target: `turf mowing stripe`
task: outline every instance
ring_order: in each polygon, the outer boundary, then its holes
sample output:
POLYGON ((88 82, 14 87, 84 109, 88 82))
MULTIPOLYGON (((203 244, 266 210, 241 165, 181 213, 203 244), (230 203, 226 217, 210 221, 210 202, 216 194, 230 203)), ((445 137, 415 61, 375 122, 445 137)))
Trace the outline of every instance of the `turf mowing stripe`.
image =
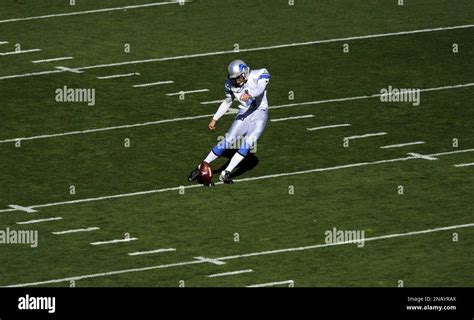
POLYGON ((74 233, 85 232, 89 232, 99 230, 101 229, 97 227, 88 227, 90 228, 81 229, 77 229, 61 231, 52 232, 52 234, 58 235, 74 233))
POLYGON ((97 77, 97 79, 102 80, 109 79, 120 78, 125 77, 138 76, 141 74, 139 73, 129 73, 127 74, 120 74, 105 76, 101 76, 97 77))
MULTIPOLYGON (((447 27, 441 27, 425 29, 377 34, 361 36, 356 36, 323 40, 318 40, 305 42, 285 44, 263 47, 240 49, 240 52, 247 52, 267 50, 311 45, 345 41, 366 39, 386 37, 404 35, 422 33, 443 31, 470 28, 474 27, 474 24, 462 25, 447 27)), ((230 54, 235 54, 235 50, 228 50, 226 51, 220 51, 185 55, 169 57, 157 58, 142 60, 128 61, 116 63, 104 64, 75 68, 81 70, 109 67, 145 63, 166 61, 184 59, 230 54)), ((0 80, 12 79, 16 78, 36 76, 57 73, 56 70, 49 71, 12 75, 0 77, 0 80)))
POLYGON ((31 62, 37 64, 40 63, 53 62, 57 61, 70 60, 74 58, 72 57, 59 57, 57 58, 46 59, 40 60, 35 60, 31 62))
POLYGON ((243 270, 228 272, 216 274, 213 274, 206 276, 210 278, 219 277, 230 276, 234 275, 238 275, 240 274, 253 272, 253 270, 251 269, 246 269, 248 270, 243 270))
POLYGON ((20 54, 35 52, 41 51, 41 49, 30 49, 28 50, 22 50, 7 52, 1 52, 0 55, 1 56, 13 55, 20 54))
MULTIPOLYGON (((336 170, 357 167, 381 164, 418 159, 420 158, 412 156, 407 156, 409 157, 398 158, 368 162, 364 162, 330 167, 320 168, 284 173, 266 175, 262 176, 239 179, 235 179, 234 182, 243 182, 288 176, 291 176, 317 172, 336 170)), ((203 187, 203 185, 197 184, 194 185, 182 186, 159 189, 129 193, 98 197, 94 198, 89 198, 58 202, 36 205, 28 206, 28 208, 40 208, 64 205, 98 201, 112 199, 136 196, 173 191, 179 191, 183 189, 187 189, 203 187)), ((465 149, 428 155, 424 155, 424 157, 431 157, 469 152, 473 152, 474 149, 465 149)), ((14 209, 2 209, 0 213, 5 212, 18 211, 14 209)), ((214 185, 221 185, 223 182, 218 182, 214 185)))
POLYGON ((61 220, 64 219, 61 217, 55 217, 51 218, 41 219, 25 221, 21 222, 17 222, 16 224, 21 224, 19 225, 26 224, 32 224, 45 222, 61 220))
POLYGON ((331 125, 323 126, 312 128, 307 128, 308 131, 311 131, 320 130, 332 128, 345 127, 352 126, 349 124, 339 124, 335 125, 331 125))
POLYGON ((174 248, 167 248, 165 249, 159 249, 147 251, 138 252, 128 253, 129 256, 133 256, 144 255, 158 253, 167 252, 176 251, 176 249, 174 248))
POLYGON ((169 96, 173 96, 185 94, 199 93, 211 91, 208 89, 197 89, 199 90, 183 91, 172 93, 168 93, 165 95, 169 96))
POLYGON ((357 135, 346 137, 343 138, 348 140, 355 139, 359 139, 371 137, 378 136, 386 135, 388 133, 384 132, 381 132, 377 133, 370 133, 361 135, 357 135))
POLYGON ((135 241, 139 239, 137 238, 128 238, 124 239, 118 239, 106 241, 101 241, 89 243, 92 245, 103 245, 119 243, 135 241))
POLYGON ((408 146, 421 144, 425 144, 425 142, 423 141, 418 141, 414 142, 406 143, 390 145, 382 146, 379 148, 383 149, 392 148, 396 148, 408 146))
POLYGON ((270 287, 274 286, 287 284, 290 286, 294 286, 294 281, 292 280, 288 280, 286 281, 272 282, 270 283, 258 284, 246 286, 248 288, 266 287, 270 287))
POLYGON ((474 166, 474 163, 465 163, 463 164, 459 164, 453 165, 456 167, 463 167, 474 166))
POLYGON ((150 83, 141 84, 133 85, 134 88, 145 87, 160 85, 167 84, 171 84, 175 82, 171 80, 167 80, 169 81, 162 81, 150 83))
POLYGON ((22 18, 13 18, 4 20, 0 20, 0 23, 7 23, 12 22, 34 20, 41 19, 45 19, 58 17, 78 15, 106 12, 122 10, 134 9, 141 8, 151 7, 163 5, 174 4, 178 4, 178 1, 171 1, 169 2, 157 2, 145 4, 137 5, 132 5, 120 7, 116 7, 90 10, 65 13, 51 14, 39 16, 26 17, 22 18))
MULTIPOLYGON (((41 139, 65 136, 74 135, 113 130, 154 125, 165 123, 184 121, 200 119, 214 116, 214 114, 208 114, 204 115, 200 115, 168 119, 125 125, 124 125, 82 130, 51 134, 46 134, 35 136, 15 138, 0 140, 0 144, 5 143, 23 141, 41 139)), ((381 96, 381 94, 376 94, 372 95, 362 96, 314 101, 290 104, 273 106, 268 107, 268 109, 275 109, 299 106, 337 102, 351 101, 354 100, 375 98, 381 96)), ((464 88, 474 86, 474 83, 469 83, 467 84, 438 87, 434 88, 420 89, 420 92, 429 91, 435 91, 464 88)), ((224 115, 234 114, 235 113, 232 109, 224 115)))
POLYGON ((272 119, 269 121, 273 122, 277 122, 291 120, 301 119, 306 118, 311 118, 315 116, 311 114, 311 115, 296 116, 292 117, 282 118, 272 119))
MULTIPOLYGON (((148 271, 160 269, 192 265, 194 264, 209 263, 205 260, 193 260, 176 263, 159 265, 146 267, 129 269, 99 273, 55 279, 27 283, 8 285, 3 287, 23 287, 75 281, 86 279, 90 279, 110 276, 122 274, 148 271)), ((357 243, 353 241, 348 241, 346 242, 339 242, 327 244, 320 244, 309 246, 289 248, 267 251, 236 255, 229 256, 213 259, 215 261, 229 260, 268 255, 309 250, 328 247, 351 244, 357 243)), ((403 233, 389 234, 387 235, 365 238, 364 241, 372 241, 397 238, 431 233, 464 228, 474 227, 474 223, 470 223, 468 224, 456 225, 423 230, 403 233)))

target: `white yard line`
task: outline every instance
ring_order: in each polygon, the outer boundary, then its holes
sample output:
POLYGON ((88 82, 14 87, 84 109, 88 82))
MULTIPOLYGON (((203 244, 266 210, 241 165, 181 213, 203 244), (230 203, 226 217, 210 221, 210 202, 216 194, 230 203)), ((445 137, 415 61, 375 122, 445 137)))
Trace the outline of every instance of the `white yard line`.
POLYGON ((151 254, 167 252, 177 251, 176 250, 175 248, 167 248, 165 249, 159 249, 147 251, 143 251, 139 252, 128 253, 129 256, 135 256, 151 254))
POLYGON ((217 265, 222 265, 226 264, 225 262, 218 260, 204 257, 200 256, 196 257, 194 257, 195 260, 212 264, 217 265))
POLYGON ((10 43, 7 41, 0 41, 0 45, 6 44, 10 43))
POLYGON ((407 154, 415 158, 427 160, 433 161, 434 160, 438 160, 437 158, 432 156, 419 154, 420 153, 409 153, 407 154))
POLYGON ((97 79, 101 80, 110 79, 126 77, 137 76, 141 75, 140 74, 135 72, 136 73, 119 74, 112 75, 106 76, 98 76, 97 79))
POLYGON ((49 138, 65 136, 73 135, 77 135, 98 132, 114 130, 145 126, 156 125, 166 123, 198 119, 211 117, 215 114, 207 114, 203 115, 178 118, 168 119, 128 125, 123 125, 108 127, 92 129, 83 130, 79 131, 73 131, 61 133, 52 134, 48 134, 36 136, 17 138, 2 140, 0 143, 15 142, 20 140, 24 141, 49 138))
POLYGON ((53 62, 57 61, 70 60, 74 58, 72 57, 59 57, 57 58, 46 59, 40 60, 36 60, 30 62, 37 64, 40 63, 53 62))
POLYGON ((59 235, 74 233, 87 232, 95 231, 101 229, 97 227, 90 227, 88 228, 78 229, 68 230, 52 232, 52 234, 59 235))
MULTIPOLYGON (((358 36, 354 36, 321 40, 317 40, 304 42, 283 44, 269 46, 250 48, 240 48, 239 53, 259 51, 278 49, 293 47, 306 46, 329 43, 346 41, 388 37, 423 33, 443 31, 470 28, 474 27, 474 23, 469 25, 461 25, 448 27, 444 27, 421 29, 406 31, 375 34, 358 36)), ((90 66, 80 67, 77 69, 91 69, 125 65, 145 63, 194 58, 231 54, 235 54, 235 50, 231 50, 217 51, 168 57, 129 61, 115 63, 94 65, 90 66)))
POLYGON ((199 89, 197 90, 183 91, 172 93, 168 93, 165 95, 169 96, 173 96, 185 94, 200 93, 204 92, 208 92, 210 90, 208 89, 199 89))
MULTIPOLYGON (((244 254, 229 256, 218 258, 215 259, 221 261, 229 260, 259 256, 283 253, 302 251, 321 248, 337 246, 341 245, 354 244, 358 243, 354 241, 346 241, 344 242, 340 242, 320 244, 300 247, 289 248, 273 250, 244 254)), ((423 230, 403 233, 389 234, 387 235, 365 238, 363 242, 397 238, 418 235, 450 230, 463 228, 467 228, 474 227, 474 223, 470 223, 468 224, 456 225, 423 230)))
POLYGON ((417 142, 413 142, 398 144, 382 146, 380 148, 384 149, 391 148, 398 148, 408 146, 414 145, 425 144, 425 142, 423 141, 415 141, 417 142))
POLYGON ((13 204, 11 204, 7 206, 9 207, 16 210, 31 213, 37 212, 38 211, 31 208, 17 205, 13 204))
POLYGON ((2 76, 1 75, 0 80, 4 80, 20 78, 36 76, 46 75, 58 73, 63 73, 67 71, 61 70, 51 70, 49 71, 34 72, 21 74, 16 75, 2 76))
MULTIPOLYGON (((276 109, 293 107, 300 106, 314 105, 321 104, 352 101, 357 100, 376 98, 381 96, 381 94, 375 94, 371 95, 357 96, 352 97, 336 98, 332 99, 320 100, 312 101, 297 103, 286 104, 273 106, 269 106, 268 109, 276 109)), ((470 84, 474 86, 474 83, 470 84)))
POLYGON ((311 118, 315 116, 311 114, 311 115, 294 116, 293 117, 281 118, 272 119, 269 121, 273 122, 277 122, 291 120, 302 119, 307 118, 311 118))
MULTIPOLYGON (((238 179, 233 180, 236 183, 273 178, 298 175, 319 172, 336 170, 357 167, 389 163, 419 159, 419 158, 412 156, 408 156, 406 157, 382 160, 341 165, 330 167, 318 168, 300 171, 266 175, 262 176, 238 179)), ((203 186, 199 184, 195 184, 193 185, 181 186, 159 189, 129 193, 98 197, 94 198, 89 198, 50 203, 28 206, 28 208, 33 208, 33 209, 56 206, 74 204, 92 202, 113 199, 137 196, 174 191, 178 191, 185 189, 198 188, 203 186)), ((462 149, 464 150, 459 150, 427 155, 423 155, 426 157, 432 157, 470 152, 474 152, 474 149, 462 149)), ((0 213, 4 212, 19 211, 14 209, 1 209, 0 213)), ((219 185, 223 183, 217 182, 216 185, 219 185)))
MULTIPOLYGON (((245 182, 257 180, 270 179, 274 178, 290 176, 320 172, 336 170, 351 168, 360 167, 371 165, 375 165, 389 163, 412 160, 417 158, 409 156, 408 157, 398 158, 369 162, 365 162, 336 166, 332 167, 318 168, 300 171, 286 173, 272 174, 262 176, 245 178, 239 179, 234 179, 235 183, 241 182, 245 182)), ((471 150, 474 151, 474 149, 471 150)))
POLYGON ((357 135, 346 137, 343 138, 349 140, 355 139, 359 139, 371 137, 378 136, 386 135, 388 133, 384 132, 380 132, 378 133, 370 133, 361 135, 357 135))
POLYGON ((139 268, 135 269, 130 269, 115 271, 100 273, 91 274, 80 276, 75 276, 66 278, 50 280, 28 283, 19 284, 3 286, 6 287, 22 287, 42 285, 46 284, 59 283, 71 281, 76 281, 86 279, 92 279, 96 278, 116 275, 133 272, 141 272, 148 271, 165 268, 169 268, 189 265, 207 263, 204 261, 194 260, 180 263, 176 263, 164 265, 155 266, 139 268))
MULTIPOLYGON (((396 32, 358 36, 321 40, 277 45, 244 49, 240 49, 240 52, 247 52, 267 50, 278 49, 282 48, 303 46, 319 44, 335 42, 376 38, 396 36, 421 33, 434 32, 470 28, 474 27, 472 23, 471 25, 462 25, 447 27, 442 27, 396 32)), ((144 63, 166 61, 184 59, 230 54, 235 54, 235 50, 227 50, 225 51, 219 51, 195 54, 159 58, 155 58, 143 60, 137 60, 106 64, 95 65, 76 68, 76 69, 83 70, 109 67, 144 63)), ((12 79, 16 78, 25 77, 37 76, 49 74, 58 73, 56 69, 51 71, 37 72, 5 76, 1 76, 0 80, 12 79)))
POLYGON ((474 149, 465 149, 461 150, 449 151, 437 153, 428 155, 427 156, 435 157, 447 155, 454 154, 470 152, 474 151, 474 149))
POLYGON ((82 11, 77 11, 73 12, 52 14, 37 16, 26 17, 20 18, 13 18, 4 20, 0 20, 0 23, 7 23, 12 22, 23 21, 52 18, 68 16, 80 15, 96 13, 115 11, 142 8, 172 4, 178 4, 178 1, 171 1, 167 2, 157 2, 145 4, 137 5, 133 5, 118 7, 107 8, 82 11))
MULTIPOLYGON (((205 260, 192 260, 177 263, 157 265, 147 267, 128 269, 99 273, 90 274, 77 276, 26 283, 8 285, 4 287, 26 287, 81 280, 86 279, 91 279, 116 275, 123 274, 140 272, 191 265, 196 264, 209 263, 205 260)), ((238 259, 250 257, 270 255, 275 254, 295 252, 342 245, 354 245, 354 241, 349 241, 345 242, 339 242, 327 244, 318 244, 309 246, 288 248, 267 251, 228 256, 212 259, 219 261, 238 259)), ((469 223, 467 224, 455 225, 402 233, 389 234, 385 235, 366 238, 365 237, 364 242, 407 237, 418 235, 445 231, 466 228, 474 227, 474 223, 469 223)))
POLYGON ((223 99, 218 100, 210 101, 201 102, 199 103, 203 105, 212 104, 219 104, 223 102, 223 99))
POLYGON ((459 164, 453 165, 456 167, 463 167, 474 166, 474 163, 465 163, 463 164, 459 164))
POLYGON ((294 286, 294 281, 292 280, 287 280, 285 281, 274 282, 268 283, 258 284, 246 286, 248 288, 268 287, 270 287, 280 285, 285 285, 285 284, 290 286, 294 286))
POLYGON ((138 238, 126 238, 124 239, 117 239, 108 241, 104 241, 92 242, 91 245, 103 245, 119 243, 129 242, 138 240, 138 238))
POLYGON ((150 83, 141 84, 133 85, 133 87, 137 88, 142 87, 146 87, 159 85, 170 84, 174 83, 174 81, 170 80, 166 81, 162 81, 150 83))
POLYGON ((0 52, 0 56, 14 55, 28 53, 41 51, 41 49, 30 49, 28 50, 22 50, 7 52, 0 52))
POLYGON ((335 125, 330 125, 317 127, 311 128, 307 128, 308 131, 311 131, 320 130, 333 128, 344 127, 352 126, 349 124, 337 124, 335 125))
MULTIPOLYGON (((234 182, 243 182, 257 180, 267 179, 288 176, 298 175, 311 173, 328 171, 359 167, 371 165, 375 165, 389 163, 419 159, 419 158, 411 156, 407 156, 409 157, 398 158, 368 162, 364 162, 337 166, 331 167, 311 169, 307 170, 287 173, 283 173, 266 175, 262 176, 245 178, 241 179, 235 179, 234 182)), ((460 150, 440 153, 428 155, 426 156, 440 156, 461 153, 470 152, 474 152, 474 149, 466 149, 460 150)))
POLYGON ((207 277, 211 278, 218 277, 230 276, 253 272, 253 270, 252 269, 248 269, 246 270, 241 270, 229 272, 208 275, 207 277))
MULTIPOLYGON (((294 103, 282 105, 274 106, 270 106, 269 109, 275 109, 292 107, 299 106, 313 105, 329 103, 342 102, 358 100, 370 99, 375 98, 379 98, 384 94, 377 93, 377 94, 349 97, 343 98, 339 98, 324 100, 314 101, 299 103, 294 103)), ((452 85, 448 86, 434 87, 430 88, 420 89, 420 92, 426 92, 446 90, 455 89, 465 88, 474 86, 474 83, 468 83, 466 84, 452 85)))
POLYGON ((46 222, 60 220, 64 219, 61 217, 55 217, 51 218, 39 219, 26 221, 20 222, 15 223, 20 225, 27 224, 32 224, 46 222))
MULTIPOLYGON (((26 137, 20 137, 0 140, 0 144, 5 143, 21 141, 41 139, 83 134, 105 131, 138 127, 162 124, 165 123, 194 120, 204 118, 211 117, 215 114, 207 114, 203 115, 200 115, 168 119, 125 125, 107 127, 74 131, 59 133, 48 134, 26 137)), ((321 104, 347 101, 380 97, 380 94, 362 96, 314 101, 292 104, 270 106, 269 109, 275 109, 300 106, 321 104)), ((474 86, 474 83, 470 83, 466 84, 422 89, 419 91, 433 91, 455 89, 464 88, 474 86)), ((229 112, 225 115, 233 114, 236 112, 229 112)))
POLYGON ((78 69, 65 67, 63 66, 57 66, 56 69, 63 71, 72 72, 70 73, 75 73, 80 74, 78 73, 83 73, 85 72, 78 69))

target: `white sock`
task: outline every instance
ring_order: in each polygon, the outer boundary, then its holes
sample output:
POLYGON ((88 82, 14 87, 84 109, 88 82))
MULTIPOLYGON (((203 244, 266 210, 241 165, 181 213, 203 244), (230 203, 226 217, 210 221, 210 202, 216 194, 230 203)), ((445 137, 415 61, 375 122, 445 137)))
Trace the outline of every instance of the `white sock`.
POLYGON ((218 158, 220 157, 215 154, 215 153, 211 151, 208 155, 204 160, 205 162, 210 163, 217 159, 218 158))
POLYGON ((245 157, 240 154, 238 153, 239 152, 235 153, 230 162, 228 166, 225 170, 226 171, 232 172, 235 168, 245 157))

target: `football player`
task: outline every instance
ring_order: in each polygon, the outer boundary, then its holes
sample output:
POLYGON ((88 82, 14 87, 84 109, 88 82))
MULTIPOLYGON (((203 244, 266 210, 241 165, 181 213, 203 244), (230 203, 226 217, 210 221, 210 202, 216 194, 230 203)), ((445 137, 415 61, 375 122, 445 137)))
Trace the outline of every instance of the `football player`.
MULTIPOLYGON (((236 60, 231 62, 228 68, 228 78, 225 84, 225 98, 210 122, 208 126, 209 130, 215 130, 218 121, 228 110, 235 99, 239 102, 239 111, 232 125, 222 141, 212 148, 212 149, 203 162, 211 163, 223 154, 225 150, 235 146, 238 139, 241 139, 240 147, 237 152, 231 159, 229 164, 226 169, 222 171, 219 180, 225 183, 233 183, 230 174, 246 156, 255 145, 265 129, 268 117, 268 104, 266 90, 267 85, 270 79, 270 75, 266 69, 251 70, 245 62, 241 60, 236 60)), ((193 170, 189 175, 188 180, 191 181, 198 179, 200 173, 199 168, 193 170)))

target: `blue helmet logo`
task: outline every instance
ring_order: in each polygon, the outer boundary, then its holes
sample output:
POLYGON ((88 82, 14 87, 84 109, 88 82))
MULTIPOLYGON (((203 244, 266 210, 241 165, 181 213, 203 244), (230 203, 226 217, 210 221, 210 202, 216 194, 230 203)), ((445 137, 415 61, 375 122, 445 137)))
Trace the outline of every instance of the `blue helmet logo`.
POLYGON ((240 64, 239 66, 239 70, 240 72, 244 71, 244 70, 247 66, 244 64, 240 64))

